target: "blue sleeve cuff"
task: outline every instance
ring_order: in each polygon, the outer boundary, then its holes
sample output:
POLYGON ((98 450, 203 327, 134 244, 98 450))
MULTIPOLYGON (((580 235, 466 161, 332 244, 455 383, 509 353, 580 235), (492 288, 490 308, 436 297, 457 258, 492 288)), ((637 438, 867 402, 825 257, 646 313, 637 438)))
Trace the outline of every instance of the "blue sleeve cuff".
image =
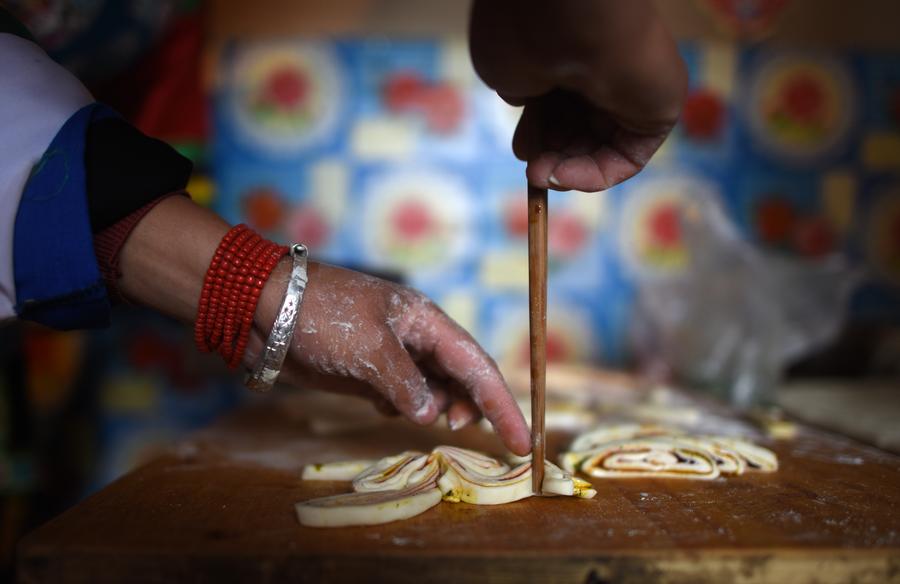
POLYGON ((95 255, 86 192, 85 147, 88 126, 95 120, 118 116, 115 112, 102 104, 94 103, 79 110, 68 119, 34 168, 26 184, 16 216, 13 238, 13 264, 16 292, 16 311, 20 318, 37 322, 56 329, 97 328, 108 326, 110 305, 95 255))

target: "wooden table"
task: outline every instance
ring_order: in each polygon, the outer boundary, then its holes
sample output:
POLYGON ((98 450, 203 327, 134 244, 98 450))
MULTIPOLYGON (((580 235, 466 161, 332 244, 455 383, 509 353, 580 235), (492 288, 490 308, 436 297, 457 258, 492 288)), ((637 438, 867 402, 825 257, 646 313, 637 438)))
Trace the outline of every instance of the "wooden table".
MULTIPOLYGON (((19 546, 18 571, 21 582, 383 582, 764 582, 900 582, 900 457, 806 427, 794 441, 775 446, 783 468, 776 474, 752 474, 712 481, 646 480, 594 480, 599 495, 593 500, 535 498, 495 508, 445 503, 411 520, 367 528, 320 529, 300 527, 293 512, 294 502, 345 490, 346 484, 300 482, 299 469, 305 463, 385 455, 447 442, 499 452, 497 439, 475 427, 455 434, 443 429, 415 427, 401 420, 382 421, 347 400, 292 396, 247 407, 116 482, 26 537, 19 546)), ((549 433, 547 450, 554 455, 567 437, 549 433)))

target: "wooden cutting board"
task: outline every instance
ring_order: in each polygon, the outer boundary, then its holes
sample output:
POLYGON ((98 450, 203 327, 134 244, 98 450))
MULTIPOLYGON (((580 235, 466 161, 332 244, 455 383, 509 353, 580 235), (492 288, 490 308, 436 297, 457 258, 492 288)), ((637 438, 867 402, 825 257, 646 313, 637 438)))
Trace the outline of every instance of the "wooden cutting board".
POLYGON ((780 387, 776 397, 779 405, 785 412, 807 423, 840 433, 889 451, 900 454, 900 388, 896 381, 816 380, 805 380, 790 383, 780 387))
MULTIPOLYGON (((751 474, 708 482, 653 479, 595 480, 596 499, 536 498, 496 507, 444 503, 411 520, 373 527, 322 529, 300 527, 293 512, 294 502, 347 490, 346 484, 300 482, 302 464, 385 455, 447 442, 501 453, 495 437, 475 427, 456 433, 436 428, 419 428, 401 420, 383 421, 350 401, 309 395, 256 404, 244 409, 119 480, 23 539, 18 550, 18 578, 23 582, 427 582, 792 582, 900 582, 900 457, 816 430, 801 427, 797 440, 774 445, 783 466, 776 474, 751 474)), ((547 447, 553 457, 569 437, 550 432, 547 447)))

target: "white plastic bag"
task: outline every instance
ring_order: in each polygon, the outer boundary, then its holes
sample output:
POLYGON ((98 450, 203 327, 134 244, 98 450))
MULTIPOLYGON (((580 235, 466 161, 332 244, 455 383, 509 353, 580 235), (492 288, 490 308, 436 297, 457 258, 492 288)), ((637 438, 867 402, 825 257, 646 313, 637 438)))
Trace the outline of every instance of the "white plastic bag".
POLYGON ((849 295, 859 278, 840 257, 810 261, 762 251, 742 238, 715 198, 698 197, 683 205, 680 220, 688 258, 686 269, 665 278, 645 278, 640 280, 632 336, 635 352, 644 370, 675 377, 689 385, 712 389, 740 408, 767 401, 789 362, 825 344, 835 336, 843 322, 849 295))

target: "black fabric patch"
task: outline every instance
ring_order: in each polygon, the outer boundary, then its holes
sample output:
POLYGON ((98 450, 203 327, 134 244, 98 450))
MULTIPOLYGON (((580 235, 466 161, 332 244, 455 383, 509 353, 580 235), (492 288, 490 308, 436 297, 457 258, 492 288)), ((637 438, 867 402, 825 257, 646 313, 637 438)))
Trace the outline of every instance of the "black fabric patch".
POLYGON ((32 42, 37 43, 31 32, 6 9, 0 4, 0 33, 7 33, 15 35, 32 42))
POLYGON ((89 214, 92 230, 95 234, 114 224, 151 201, 165 194, 185 189, 193 167, 191 161, 181 155, 165 142, 146 136, 121 118, 106 118, 92 123, 88 129, 85 153, 86 182, 89 214))

